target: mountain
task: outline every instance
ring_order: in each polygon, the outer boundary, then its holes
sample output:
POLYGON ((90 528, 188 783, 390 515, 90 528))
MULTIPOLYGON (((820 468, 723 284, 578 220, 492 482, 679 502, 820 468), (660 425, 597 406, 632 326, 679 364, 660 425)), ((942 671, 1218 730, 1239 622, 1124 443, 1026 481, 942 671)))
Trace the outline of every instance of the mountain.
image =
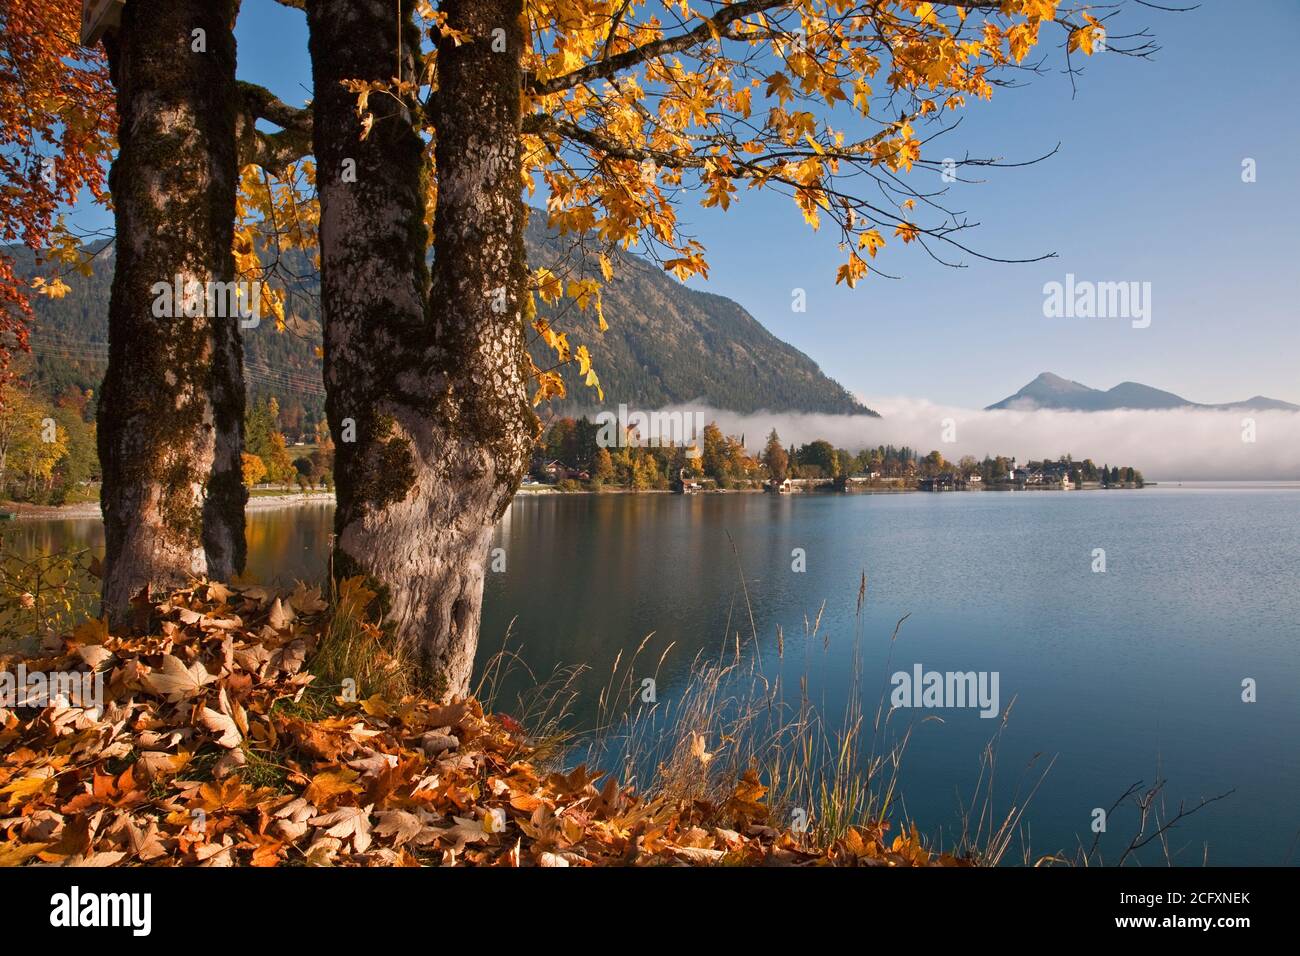
MULTIPOLYGON (((75 273, 63 277, 70 289, 61 299, 31 296, 36 318, 31 329, 30 342, 35 376, 49 394, 56 395, 68 386, 98 392, 107 362, 107 316, 114 266, 114 246, 107 242, 90 247, 92 271, 88 277, 75 273)), ((277 396, 282 407, 298 406, 308 423, 324 418, 324 393, 320 361, 315 350, 321 345, 321 327, 314 307, 315 279, 308 287, 297 289, 291 297, 286 331, 279 335, 270 322, 242 333, 246 376, 250 392, 256 399, 269 394, 277 396)), ((14 260, 16 274, 27 278, 37 273, 31 251, 18 245, 3 248, 14 260)), ((289 264, 296 274, 301 274, 306 261, 300 257, 289 264)))
POLYGON ((1180 408, 1195 408, 1219 410, 1275 410, 1300 411, 1300 406, 1259 395, 1243 401, 1216 405, 1194 403, 1173 393, 1135 382, 1123 382, 1104 392, 1045 371, 1014 394, 992 405, 987 406, 986 410, 1011 409, 1049 409, 1079 411, 1097 411, 1117 409, 1154 410, 1180 408))
MULTIPOLYGON (((606 397, 602 404, 594 390, 581 385, 575 366, 563 371, 569 395, 549 404, 557 413, 572 414, 625 403, 633 409, 651 409, 693 401, 744 414, 760 410, 875 415, 803 353, 772 335, 739 304, 725 297, 689 289, 641 256, 614 253, 615 278, 603 289, 603 311, 610 328, 602 336, 593 312, 578 312, 569 300, 541 309, 569 339, 572 346, 587 345, 606 397)), ((113 258, 111 245, 95 256, 92 276, 65 276, 71 291, 58 301, 34 296, 37 316, 31 338, 41 376, 58 388, 70 383, 96 390, 103 371, 113 258)), ((314 278, 303 283, 291 297, 289 331, 278 335, 270 322, 244 332, 245 361, 251 392, 300 400, 310 420, 319 416, 322 407, 321 362, 316 354, 321 333, 314 278)), ((544 214, 534 210, 526 237, 528 260, 533 267, 546 266, 565 278, 600 277, 595 253, 584 253, 572 236, 561 237, 543 227, 544 214)), ((35 275, 32 254, 20 247, 10 247, 19 275, 35 275)), ((552 368, 555 356, 539 341, 531 349, 539 367, 552 368)), ((287 256, 282 261, 294 275, 311 275, 305 264, 287 256)))
POLYGON ((1225 406, 1214 406, 1220 408, 1262 410, 1300 411, 1300 406, 1292 403, 1257 395, 1244 401, 1225 406))
MULTIPOLYGON (((693 401, 746 414, 759 410, 877 415, 856 401, 846 389, 823 374, 813 359, 771 334, 739 304, 723 296, 691 290, 642 257, 622 252, 614 254, 614 277, 603 290, 603 310, 610 327, 603 335, 597 331, 595 314, 574 314, 570 303, 557 327, 573 329, 571 344, 587 344, 605 391, 606 405, 626 404, 646 409, 693 401)), ((601 276, 594 253, 575 253, 572 237, 560 237, 543 227, 544 215, 534 212, 526 236, 529 263, 574 278, 601 276)), ((560 406, 568 411, 593 408, 598 402, 594 391, 582 386, 574 368, 565 373, 568 396, 560 406)), ((533 351, 539 366, 548 368, 555 361, 544 347, 533 351)), ((542 308, 543 315, 555 315, 555 309, 542 308)))

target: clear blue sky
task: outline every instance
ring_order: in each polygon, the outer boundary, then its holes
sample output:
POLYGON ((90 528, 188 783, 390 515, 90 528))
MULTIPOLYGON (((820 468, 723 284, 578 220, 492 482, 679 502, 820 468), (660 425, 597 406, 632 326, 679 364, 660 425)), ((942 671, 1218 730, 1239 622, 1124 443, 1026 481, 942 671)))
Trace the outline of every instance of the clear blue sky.
MULTIPOLYGON (((1174 14, 1135 6, 1124 14, 1126 26, 1149 25, 1163 49, 1150 61, 1105 54, 1088 60, 1074 97, 1058 51, 1049 58, 1050 72, 1021 89, 996 91, 992 102, 974 104, 934 158, 966 154, 1025 161, 1062 144, 1056 156, 1034 167, 979 172, 983 185, 953 184, 947 202, 983 224, 965 239, 982 252, 1012 258, 1056 251, 1060 258, 1025 266, 970 261, 966 270, 939 267, 918 250, 892 244, 881 266, 903 279, 868 278, 853 291, 833 284, 840 257, 832 234, 812 234, 789 199, 745 192, 726 214, 687 204, 679 216, 709 248, 710 280, 691 284, 736 299, 775 334, 804 350, 847 387, 865 396, 909 395, 969 407, 995 402, 1045 370, 1104 389, 1124 380, 1142 381, 1202 402, 1228 401, 1261 394, 1300 403, 1300 124, 1295 104, 1300 81, 1300 3, 1295 0, 1209 0, 1194 12, 1174 14), (1150 281, 1153 308, 1150 328, 1134 330, 1125 319, 1044 319, 1042 286, 1069 273, 1096 281, 1150 281), (1243 157, 1257 160, 1258 180, 1246 185, 1240 175, 1243 157), (808 312, 791 312, 791 289, 807 290, 808 312)), ((311 95, 304 16, 268 0, 245 0, 238 29, 240 76, 266 85, 296 105, 311 95)))
POLYGON ((985 171, 983 185, 953 184, 950 203, 983 224, 967 238, 982 252, 1012 258, 1056 251, 1060 258, 1027 266, 970 261, 970 269, 944 269, 920 255, 891 256, 885 266, 902 281, 869 279, 851 291, 833 284, 837 252, 832 235, 811 237, 796 210, 776 197, 747 196, 724 215, 691 214, 711 252, 711 289, 739 300, 771 331, 812 355, 829 374, 863 395, 909 395, 970 407, 996 402, 1045 369, 1103 389, 1129 379, 1172 390, 1195 401, 1218 402, 1264 394, 1300 403, 1300 179, 1295 170, 1300 134, 1295 98, 1300 80, 1300 4, 1293 0, 1211 0, 1196 11, 1176 15, 1136 7, 1125 16, 1150 22, 1163 48, 1151 62, 1111 55, 1093 57, 1073 99, 1067 76, 1038 76, 1026 89, 996 91, 992 101, 972 106, 947 150, 1030 159, 1062 143, 1055 157, 1034 167, 985 171), (1121 320, 1045 319, 1042 286, 1070 272, 1082 279, 1152 281, 1153 322, 1143 330, 1121 320), (791 287, 808 289, 809 312, 793 315, 789 302, 791 287), (1257 159, 1258 181, 1241 183, 1242 157, 1257 159))

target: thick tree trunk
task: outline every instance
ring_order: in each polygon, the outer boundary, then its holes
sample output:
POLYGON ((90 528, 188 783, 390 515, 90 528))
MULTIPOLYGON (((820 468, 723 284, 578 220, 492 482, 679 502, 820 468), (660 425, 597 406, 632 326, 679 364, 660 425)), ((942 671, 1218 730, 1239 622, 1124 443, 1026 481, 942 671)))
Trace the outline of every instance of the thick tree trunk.
POLYGON ((395 637, 415 652, 426 686, 443 697, 467 692, 478 638, 486 555, 492 527, 507 506, 523 473, 537 422, 527 399, 527 365, 521 303, 526 281, 519 171, 521 0, 455 0, 441 5, 451 27, 473 38, 460 47, 443 40, 438 51, 439 92, 434 107, 438 193, 433 275, 426 270, 425 187, 429 171, 414 114, 386 97, 371 96, 374 127, 363 142, 354 96, 339 85, 345 79, 388 81, 392 77, 401 33, 403 78, 415 77, 415 36, 410 0, 403 0, 400 20, 386 0, 308 0, 314 82, 314 133, 322 216, 320 229, 327 407, 337 455, 336 577, 365 573, 381 586, 385 619, 395 637))
POLYGON ((234 270, 231 248, 237 184, 235 50, 233 27, 239 0, 127 0, 118 32, 106 39, 120 120, 119 152, 109 176, 116 217, 116 262, 109 312, 109 365, 100 396, 98 443, 103 475, 102 501, 106 538, 103 608, 116 622, 128 617, 130 597, 144 587, 169 587, 201 574, 225 580, 242 568, 245 556, 243 487, 240 464, 244 402, 238 316, 216 316, 202 291, 157 306, 161 285, 231 282, 234 270), (199 315, 185 316, 187 300, 196 305, 199 315))

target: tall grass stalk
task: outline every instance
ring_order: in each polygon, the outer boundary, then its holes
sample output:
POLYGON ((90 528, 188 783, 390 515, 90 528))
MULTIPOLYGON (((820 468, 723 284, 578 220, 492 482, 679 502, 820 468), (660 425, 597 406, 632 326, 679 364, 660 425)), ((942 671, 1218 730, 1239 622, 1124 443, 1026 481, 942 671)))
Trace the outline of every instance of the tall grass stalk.
MULTIPOLYGON (((777 660, 766 667, 742 569, 722 642, 713 653, 701 651, 691 661, 681 688, 660 699, 657 693, 673 644, 647 662, 651 633, 629 654, 619 653, 598 696, 594 726, 584 732, 562 729, 577 700, 576 679, 582 670, 562 670, 536 685, 539 708, 519 712, 541 716, 536 732, 555 741, 547 753, 608 771, 652 801, 718 808, 718 825, 726 825, 721 809, 751 769, 765 787, 770 825, 786 830, 806 818, 803 840, 811 847, 827 847, 853 827, 893 821, 900 831, 910 826, 899 795, 904 757, 917 726, 940 718, 929 716, 896 726, 903 713, 889 706, 890 675, 895 650, 906 616, 897 621, 887 641, 875 708, 866 711, 869 643, 865 632, 866 576, 861 577, 857 596, 846 701, 838 717, 830 717, 825 695, 813 701, 808 690, 815 671, 824 671, 839 652, 823 623, 825 604, 803 622, 802 633, 792 642, 778 626, 775 639, 777 660), (736 599, 742 600, 747 633, 731 628, 736 599), (788 660, 799 662, 796 672, 789 673, 788 660)), ((995 812, 995 783, 998 745, 1009 718, 1009 707, 982 753, 974 794, 960 809, 961 829, 949 851, 989 866, 1002 862, 1021 833, 1023 814, 1051 763, 1023 794, 1019 786, 1007 810, 995 812)), ((518 657, 503 651, 494 657, 486 683, 499 685, 503 668, 524 665, 518 657)))
POLYGON ((367 618, 366 610, 376 596, 358 577, 343 580, 331 586, 331 613, 309 666, 322 685, 345 687, 344 681, 354 681, 353 689, 362 700, 378 694, 389 700, 398 700, 414 690, 415 664, 406 649, 387 639, 380 627, 367 618))

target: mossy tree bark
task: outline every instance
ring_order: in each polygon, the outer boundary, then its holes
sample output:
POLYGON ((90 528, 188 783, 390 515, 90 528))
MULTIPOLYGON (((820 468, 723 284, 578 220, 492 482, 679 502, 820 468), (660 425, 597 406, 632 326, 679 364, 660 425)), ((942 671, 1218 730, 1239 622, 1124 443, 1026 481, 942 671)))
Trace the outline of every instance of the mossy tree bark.
POLYGON ((184 300, 155 316, 156 284, 231 282, 235 270, 231 249, 238 173, 235 132, 238 105, 233 28, 239 0, 128 0, 119 29, 105 40, 120 116, 119 151, 109 176, 116 217, 116 263, 109 310, 109 365, 100 395, 98 445, 103 474, 102 502, 107 550, 103 583, 103 609, 117 622, 129 616, 131 597, 143 587, 173 587, 198 574, 225 580, 242 568, 245 556, 244 519, 245 491, 240 470, 244 400, 238 316, 214 317, 201 294, 198 315, 185 316, 184 300))
POLYGON ((528 402, 526 349, 521 304, 526 285, 520 176, 521 0, 453 0, 442 4, 449 26, 473 38, 459 47, 444 39, 438 49, 439 91, 428 105, 437 134, 435 158, 438 192, 432 272, 426 268, 425 185, 430 174, 418 128, 420 109, 372 98, 373 128, 363 141, 354 95, 339 85, 343 79, 390 81, 398 47, 403 77, 415 77, 418 52, 411 0, 402 0, 399 17, 385 0, 308 0, 314 82, 314 141, 321 208, 320 235, 327 408, 337 452, 336 577, 362 573, 380 585, 386 623, 397 639, 416 651, 425 685, 443 697, 467 692, 478 638, 485 565, 491 532, 521 480, 538 422, 528 402))

